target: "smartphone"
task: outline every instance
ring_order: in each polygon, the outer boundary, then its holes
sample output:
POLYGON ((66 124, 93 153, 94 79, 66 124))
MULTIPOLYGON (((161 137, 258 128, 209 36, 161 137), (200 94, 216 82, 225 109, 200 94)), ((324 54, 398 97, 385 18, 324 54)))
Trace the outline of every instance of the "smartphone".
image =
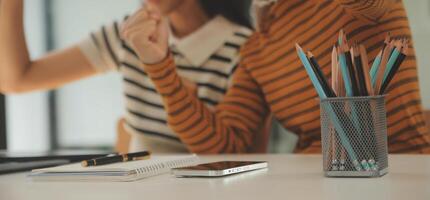
POLYGON ((208 163, 189 167, 176 168, 172 169, 172 174, 177 177, 218 177, 230 175, 250 171, 267 168, 268 167, 268 163, 264 161, 222 161, 218 162, 208 163))

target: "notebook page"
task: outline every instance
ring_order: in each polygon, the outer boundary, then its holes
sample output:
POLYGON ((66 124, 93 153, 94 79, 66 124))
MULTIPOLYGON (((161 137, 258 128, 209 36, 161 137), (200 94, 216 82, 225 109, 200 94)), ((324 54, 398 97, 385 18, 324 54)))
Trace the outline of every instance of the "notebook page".
POLYGON ((80 163, 66 165, 48 168, 32 170, 32 173, 71 173, 76 172, 74 173, 87 172, 128 172, 140 169, 145 169, 149 167, 157 166, 161 164, 171 163, 172 165, 176 162, 197 157, 194 155, 189 155, 187 156, 151 156, 151 158, 147 160, 143 160, 124 162, 111 164, 92 167, 82 167, 80 163))

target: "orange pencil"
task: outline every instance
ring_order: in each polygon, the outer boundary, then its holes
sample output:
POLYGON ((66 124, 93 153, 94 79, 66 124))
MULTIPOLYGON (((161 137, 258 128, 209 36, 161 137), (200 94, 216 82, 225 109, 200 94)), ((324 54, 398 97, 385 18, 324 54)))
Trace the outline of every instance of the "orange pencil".
POLYGON ((361 56, 363 68, 366 84, 366 88, 370 96, 375 95, 371 82, 370 74, 369 63, 366 50, 364 46, 363 45, 359 45, 359 49, 361 56))
POLYGON ((333 90, 337 96, 339 96, 338 89, 338 66, 337 64, 338 62, 336 50, 336 47, 333 47, 332 54, 332 62, 331 69, 332 67, 331 81, 331 85, 333 90))
POLYGON ((376 83, 374 89, 375 94, 379 94, 382 84, 386 67, 389 57, 393 49, 393 41, 390 42, 390 43, 386 45, 385 49, 383 51, 379 69, 378 70, 376 77, 376 83))

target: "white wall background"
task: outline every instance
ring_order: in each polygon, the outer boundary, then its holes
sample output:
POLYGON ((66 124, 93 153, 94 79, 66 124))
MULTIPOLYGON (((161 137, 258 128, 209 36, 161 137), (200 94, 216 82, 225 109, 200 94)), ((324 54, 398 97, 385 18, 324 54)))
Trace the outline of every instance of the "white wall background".
POLYGON ((419 66, 419 78, 421 90, 423 104, 426 109, 430 109, 430 70, 430 5, 430 0, 404 0, 405 5, 407 10, 410 21, 413 34, 414 44, 416 48, 416 52, 419 66))
MULTIPOLYGON (((58 115, 59 138, 60 146, 77 146, 112 145, 115 140, 115 126, 117 121, 124 114, 124 106, 122 94, 121 76, 116 73, 109 73, 69 85, 59 90, 58 95, 58 115)), ((54 15, 55 42, 59 48, 65 47, 75 43, 88 36, 90 31, 98 30, 102 24, 109 23, 116 19, 122 19, 126 14, 130 14, 138 8, 140 0, 129 0, 125 1, 119 0, 54 0, 54 15)))
MULTIPOLYGON (((6 102, 7 130, 7 134, 8 149, 14 151, 43 151, 49 149, 49 140, 48 136, 49 132, 49 128, 47 110, 48 109, 47 96, 46 92, 37 92, 28 94, 8 96, 6 102)), ((25 0, 25 25, 26 35, 30 53, 32 58, 36 58, 44 53, 45 45, 45 28, 43 18, 44 9, 43 8, 42 0, 25 0)))

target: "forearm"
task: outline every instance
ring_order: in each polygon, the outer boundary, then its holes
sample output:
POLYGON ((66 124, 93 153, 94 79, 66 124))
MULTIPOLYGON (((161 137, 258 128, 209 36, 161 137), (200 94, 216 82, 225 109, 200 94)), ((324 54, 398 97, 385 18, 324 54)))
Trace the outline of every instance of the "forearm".
POLYGON ((168 121, 169 125, 179 136, 181 141, 185 143, 191 152, 198 153, 248 153, 255 143, 254 138, 255 134, 259 134, 265 117, 268 112, 260 105, 264 105, 260 96, 245 97, 242 93, 234 92, 234 88, 230 89, 223 102, 218 105, 215 110, 211 110, 202 103, 195 94, 191 93, 186 87, 176 72, 173 60, 170 58, 155 67, 153 66, 144 68, 155 84, 158 92, 162 95, 165 108, 168 114, 168 121), (257 116, 247 108, 252 107, 259 113, 257 116), (235 102, 242 98, 243 102, 235 102), (235 93, 233 98, 232 93, 235 93))
POLYGON ((10 87, 20 80, 30 64, 30 60, 25 39, 23 23, 23 0, 2 0, 0 7, 0 54, 2 59, 0 59, 0 85, 2 88, 6 88, 10 87))
POLYGON ((90 62, 77 45, 50 53, 35 60, 31 60, 28 51, 24 33, 23 20, 23 0, 2 0, 0 7, 0 91, 4 93, 17 93, 40 90, 52 89, 63 85, 70 82, 74 81, 96 74, 97 72, 90 62))

